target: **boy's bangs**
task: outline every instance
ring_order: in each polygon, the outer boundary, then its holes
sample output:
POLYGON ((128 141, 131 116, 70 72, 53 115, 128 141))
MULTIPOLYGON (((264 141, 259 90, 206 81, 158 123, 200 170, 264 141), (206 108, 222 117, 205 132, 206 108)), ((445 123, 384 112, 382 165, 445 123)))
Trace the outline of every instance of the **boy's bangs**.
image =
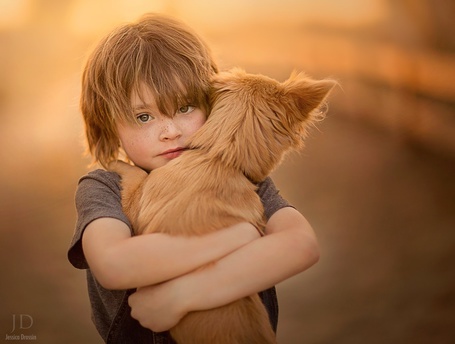
POLYGON ((179 108, 185 105, 191 105, 205 108, 206 104, 206 95, 208 91, 208 86, 202 81, 206 78, 197 73, 192 66, 168 57, 162 56, 157 56, 157 51, 149 51, 143 55, 135 74, 136 75, 133 87, 130 94, 134 91, 142 101, 143 94, 141 90, 144 85, 150 90, 156 102, 157 107, 162 114, 171 117, 176 113, 179 108))

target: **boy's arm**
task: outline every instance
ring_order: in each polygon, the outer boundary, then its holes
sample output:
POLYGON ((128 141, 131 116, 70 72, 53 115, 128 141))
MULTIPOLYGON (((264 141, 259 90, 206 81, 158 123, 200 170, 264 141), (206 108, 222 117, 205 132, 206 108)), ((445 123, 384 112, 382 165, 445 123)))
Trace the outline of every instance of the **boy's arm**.
POLYGON ((112 218, 100 218, 90 223, 86 228, 82 237, 83 250, 87 261, 94 275, 103 286, 108 289, 129 289, 159 283, 176 277, 194 270, 201 266, 218 259, 259 237, 258 233, 255 227, 247 223, 241 223, 217 232, 197 237, 172 237, 168 235, 157 233, 131 237, 130 230, 126 224, 119 220, 112 218))
POLYGON ((227 304, 238 299, 266 289, 296 274, 305 270, 317 262, 319 258, 319 249, 315 235, 311 227, 304 217, 295 209, 288 207, 278 210, 267 223, 265 236, 242 247, 204 269, 198 270, 159 285, 142 288, 130 297, 129 302, 132 308, 132 316, 140 321, 142 325, 156 331, 166 330, 173 326, 189 311, 209 309, 227 304))

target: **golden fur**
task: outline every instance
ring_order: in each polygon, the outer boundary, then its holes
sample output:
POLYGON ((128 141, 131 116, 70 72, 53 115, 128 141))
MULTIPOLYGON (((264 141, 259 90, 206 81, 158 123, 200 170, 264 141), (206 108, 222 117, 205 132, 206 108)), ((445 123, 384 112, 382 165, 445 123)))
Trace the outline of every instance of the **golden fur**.
MULTIPOLYGON (((301 147, 307 126, 314 122, 321 113, 319 109, 334 84, 331 80, 316 81, 295 73, 286 81, 281 83, 264 76, 247 74, 238 68, 228 72, 220 73, 212 79, 213 95, 213 108, 205 124, 192 137, 188 143, 190 149, 164 166, 153 171, 148 175, 140 169, 124 163, 111 164, 111 168, 122 176, 122 201, 125 212, 131 220, 135 233, 139 234, 158 231, 174 235, 194 236, 201 235, 242 222, 250 222, 260 229, 264 226, 263 209, 260 198, 256 193, 256 183, 264 180, 281 161, 284 154, 291 149, 301 147)), ((180 344, 258 344, 277 343, 270 324, 267 312, 258 295, 252 295, 222 307, 210 310, 188 313, 171 331, 171 335, 180 344)))

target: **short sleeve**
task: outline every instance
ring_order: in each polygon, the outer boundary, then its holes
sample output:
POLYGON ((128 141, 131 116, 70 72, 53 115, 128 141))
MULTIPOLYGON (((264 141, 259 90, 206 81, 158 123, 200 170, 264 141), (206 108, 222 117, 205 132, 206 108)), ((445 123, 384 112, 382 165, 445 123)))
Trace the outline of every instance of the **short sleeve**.
POLYGON ((261 199, 264 209, 267 222, 274 213, 282 208, 287 207, 292 207, 280 194, 278 190, 270 177, 267 177, 264 181, 258 184, 258 188, 257 192, 261 199))
POLYGON ((80 269, 87 269, 88 267, 82 248, 82 236, 83 232, 89 223, 99 218, 107 217, 119 219, 128 225, 131 231, 131 225, 128 219, 122 210, 121 200, 120 177, 115 173, 99 169, 91 172, 79 180, 78 186, 76 191, 75 200, 77 215, 77 220, 75 229, 68 253, 68 259, 73 266, 80 269))

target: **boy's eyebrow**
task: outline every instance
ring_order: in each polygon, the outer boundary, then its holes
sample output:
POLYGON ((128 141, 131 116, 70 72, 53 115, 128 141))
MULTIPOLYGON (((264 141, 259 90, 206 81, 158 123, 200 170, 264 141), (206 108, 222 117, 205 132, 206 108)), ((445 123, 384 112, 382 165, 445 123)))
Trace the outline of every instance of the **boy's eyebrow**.
POLYGON ((151 103, 146 104, 142 103, 138 103, 133 106, 133 111, 137 111, 141 110, 152 109, 156 108, 156 105, 155 105, 151 103))

